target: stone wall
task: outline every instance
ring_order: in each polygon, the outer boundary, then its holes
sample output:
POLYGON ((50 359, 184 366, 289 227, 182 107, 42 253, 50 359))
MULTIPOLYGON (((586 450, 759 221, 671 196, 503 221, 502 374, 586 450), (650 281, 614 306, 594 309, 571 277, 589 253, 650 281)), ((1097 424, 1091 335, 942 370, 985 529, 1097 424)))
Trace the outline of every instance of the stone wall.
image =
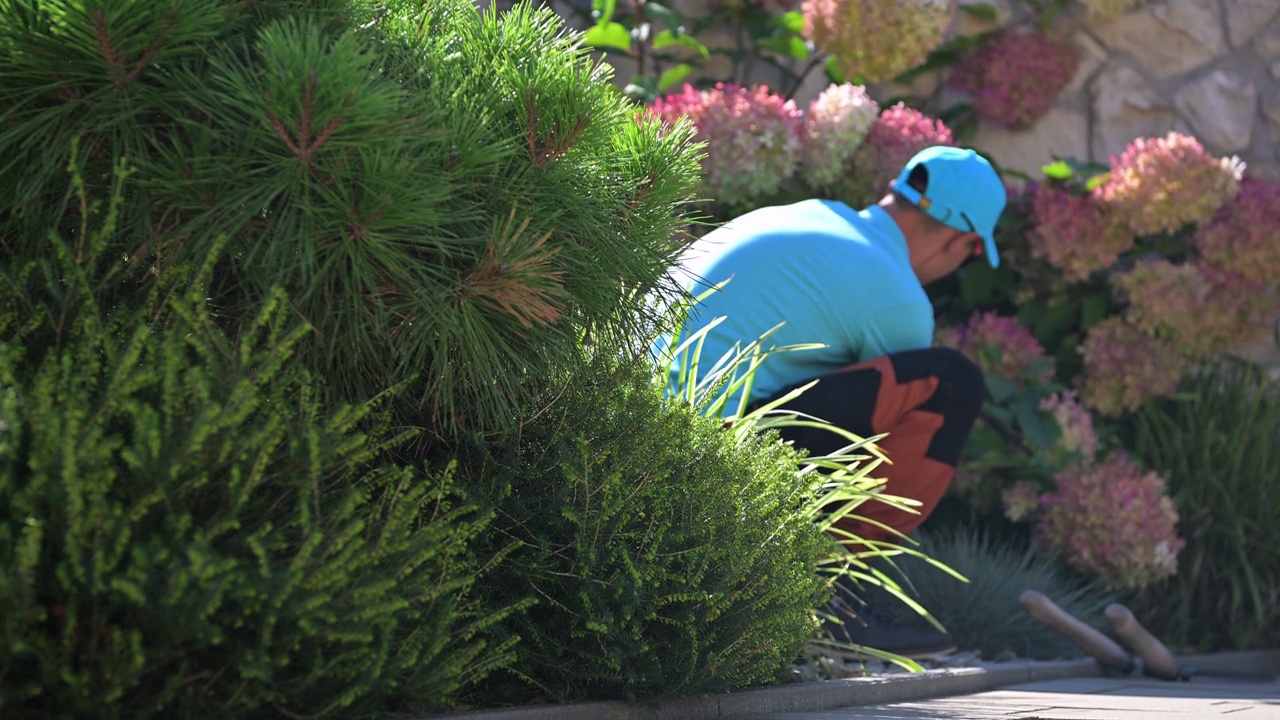
MULTIPOLYGON (((1055 154, 1105 162, 1135 137, 1161 135, 1174 130, 1195 136, 1214 154, 1240 156, 1257 176, 1280 180, 1280 0, 1154 0, 1114 20, 1091 23, 1079 8, 1061 18, 1053 32, 1071 36, 1084 58, 1077 76, 1049 115, 1028 131, 1012 132, 983 124, 972 143, 1011 168, 1032 173, 1055 154)), ((962 0, 995 5, 1002 20, 1011 16, 1009 0, 962 0)), ((982 30, 967 16, 959 18, 963 32, 982 30)))
MULTIPOLYGON (((1082 2, 1060 14, 1051 33, 1072 39, 1084 57, 1079 72, 1049 115, 1028 131, 1013 132, 984 124, 971 144, 995 156, 1005 167, 1033 174, 1055 155, 1106 162, 1135 137, 1163 135, 1174 129, 1195 136, 1214 154, 1240 156, 1257 176, 1280 181, 1280 0, 1148 0, 1128 13, 1106 22, 1087 19, 1082 2)), ((715 78, 732 78, 745 84, 763 83, 782 91, 780 77, 766 65, 733 68, 723 56, 713 56, 705 71, 715 78)), ((937 73, 921 77, 911 92, 936 97, 924 110, 936 112, 965 98, 949 91, 934 92, 942 78, 937 73)), ((1000 25, 1009 21, 1022 6, 1009 0, 958 0, 962 3, 994 6, 1000 25)), ((813 72, 795 94, 797 104, 806 104, 827 85, 821 72, 813 72)), ((699 37, 712 47, 732 47, 736 41, 730 28, 711 28, 699 37)), ((671 0, 671 4, 693 17, 705 15, 716 0, 671 0)), ((958 13, 954 32, 971 34, 992 28, 967 14, 958 13)), ((619 84, 631 77, 636 66, 624 55, 612 52, 608 61, 616 67, 619 84)), ((589 0, 547 0, 569 18, 568 6, 590 7, 589 0)), ((882 100, 902 93, 906 87, 871 87, 872 95, 882 100)))

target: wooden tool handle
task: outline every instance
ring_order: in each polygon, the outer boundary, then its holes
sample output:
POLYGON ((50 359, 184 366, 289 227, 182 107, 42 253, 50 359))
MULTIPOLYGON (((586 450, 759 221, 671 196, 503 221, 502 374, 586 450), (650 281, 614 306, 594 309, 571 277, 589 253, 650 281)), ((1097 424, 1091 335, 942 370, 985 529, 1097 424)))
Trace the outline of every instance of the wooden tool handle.
POLYGON ((1126 606, 1116 603, 1108 606, 1104 613, 1115 632, 1127 646, 1141 658, 1148 674, 1167 680, 1178 680, 1181 676, 1181 670, 1171 651, 1140 624, 1132 613, 1126 606))
POLYGON ((1027 590, 1019 597, 1019 604, 1030 615, 1056 630, 1103 666, 1128 674, 1134 669, 1133 660, 1124 649, 1105 635, 1063 610, 1044 594, 1033 590, 1027 590))

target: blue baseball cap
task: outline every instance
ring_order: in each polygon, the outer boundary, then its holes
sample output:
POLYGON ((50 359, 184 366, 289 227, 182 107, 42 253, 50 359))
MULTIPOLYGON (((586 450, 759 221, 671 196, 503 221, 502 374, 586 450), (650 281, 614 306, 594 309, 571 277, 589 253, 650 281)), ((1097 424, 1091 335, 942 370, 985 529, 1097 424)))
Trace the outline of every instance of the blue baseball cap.
POLYGON ((892 188, 926 214, 948 226, 966 232, 976 232, 983 238, 986 257, 992 268, 999 267, 999 258, 994 239, 994 231, 1007 202, 1007 192, 1003 182, 990 163, 973 150, 946 146, 932 146, 919 152, 908 161, 892 188), (927 191, 921 193, 908 185, 909 174, 921 163, 928 169, 927 191))

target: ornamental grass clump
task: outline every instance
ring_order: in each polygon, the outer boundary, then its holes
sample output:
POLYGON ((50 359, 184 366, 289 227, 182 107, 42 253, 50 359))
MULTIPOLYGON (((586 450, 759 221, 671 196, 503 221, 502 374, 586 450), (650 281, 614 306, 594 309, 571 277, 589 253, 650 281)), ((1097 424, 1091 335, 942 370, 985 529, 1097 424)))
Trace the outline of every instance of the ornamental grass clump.
POLYGON ((1036 183, 1029 191, 1033 228, 1026 236, 1033 257, 1043 260, 1072 281, 1085 281, 1094 273, 1111 267, 1119 257, 1134 246, 1135 236, 1116 213, 1112 212, 1090 193, 1075 192, 1066 186, 1050 181, 1036 183))
POLYGON ((702 167, 704 176, 702 190, 704 197, 722 205, 741 208, 778 191, 796 170, 804 128, 803 112, 793 103, 763 86, 748 89, 735 84, 717 83, 714 89, 699 91, 686 84, 682 91, 656 100, 650 107, 650 112, 671 126, 678 126, 681 118, 688 118, 696 130, 696 140, 706 143, 702 167))
POLYGON ((1272 284, 1280 281, 1280 244, 1277 240, 1277 230, 1280 226, 1280 184, 1246 176, 1241 182, 1238 196, 1224 204, 1213 217, 1199 225, 1194 236, 1195 248, 1206 263, 1234 273, 1253 282, 1272 284))
POLYGON ((1208 153, 1195 138, 1174 131, 1163 137, 1134 139, 1118 158, 1114 158, 1107 179, 1094 190, 1099 200, 1116 213, 1133 233, 1139 236, 1175 232, 1187 225, 1207 220, 1237 193, 1244 166, 1237 158, 1217 158, 1208 153))
POLYGON ((1081 60, 1079 52, 1069 43, 1035 31, 1021 32, 1006 31, 984 44, 974 53, 957 64, 948 80, 950 85, 971 95, 975 112, 984 120, 1009 129, 1019 130, 1031 127, 1048 112, 1059 95, 1075 76, 1081 60))
POLYGON ((881 112, 862 143, 846 165, 841 178, 834 188, 835 197, 855 208, 861 208, 877 202, 890 191, 890 184, 898 175, 908 160, 918 152, 930 146, 954 144, 951 130, 940 120, 931 118, 903 103, 899 103, 881 112))
POLYGON ((1141 588, 1177 573, 1177 556, 1186 543, 1177 534, 1178 513, 1165 491, 1165 480, 1155 472, 1145 472, 1133 461, 1122 453, 1113 453, 1095 464, 1066 469, 1054 478, 1055 489, 1041 496, 1041 516, 1035 528, 1037 539, 1050 549, 1061 553, 1072 567, 1100 578, 1109 588, 1141 588))
POLYGON ((845 83, 828 87, 811 102, 806 114, 800 164, 797 169, 802 178, 811 188, 820 189, 832 186, 842 174, 849 159, 864 141, 879 116, 879 106, 867 93, 865 87, 845 83))
POLYGON ((1167 643, 1203 651, 1276 647, 1280 642, 1280 551, 1280 503, 1276 503, 1276 468, 1280 463, 1280 388, 1264 369, 1237 363, 1208 364, 1199 372, 1188 374, 1176 397, 1152 402, 1134 416, 1134 452, 1168 479, 1168 488, 1182 517, 1181 528, 1188 542, 1180 557, 1177 576, 1157 584, 1135 598, 1133 606, 1143 623, 1167 643))
MULTIPOLYGON (((912 597, 931 608, 961 649, 978 652, 985 661, 1011 656, 1040 660, 1080 657, 1079 649, 1050 627, 1026 614, 1016 602, 1020 594, 1029 588, 1045 593, 1066 611, 1099 630, 1104 626, 1103 608, 1115 598, 1095 580, 1083 580, 1063 566, 1058 558, 1041 548, 995 537, 982 530, 959 527, 952 529, 919 533, 920 550, 935 562, 942 563, 962 577, 944 573, 916 558, 904 558, 896 561, 912 597)), ((904 623, 914 621, 907 612, 898 612, 898 619, 904 623)))
POLYGON ((941 45, 955 12, 954 0, 805 0, 801 8, 804 18, 804 36, 818 47, 834 56, 847 76, 869 83, 891 79, 923 62, 931 51, 941 45))

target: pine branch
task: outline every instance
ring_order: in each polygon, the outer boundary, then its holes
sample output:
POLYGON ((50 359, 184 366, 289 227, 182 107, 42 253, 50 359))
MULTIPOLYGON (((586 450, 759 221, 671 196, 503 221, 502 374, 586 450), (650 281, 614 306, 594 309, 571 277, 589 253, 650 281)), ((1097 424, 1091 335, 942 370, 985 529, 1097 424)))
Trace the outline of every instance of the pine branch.
POLYGON ((99 49, 108 66, 112 79, 112 85, 118 90, 123 90, 125 81, 135 79, 154 58, 167 39, 177 19, 178 12, 176 8, 169 13, 164 25, 130 70, 126 70, 126 60, 118 54, 111 40, 105 13, 96 9, 91 16, 99 49))

